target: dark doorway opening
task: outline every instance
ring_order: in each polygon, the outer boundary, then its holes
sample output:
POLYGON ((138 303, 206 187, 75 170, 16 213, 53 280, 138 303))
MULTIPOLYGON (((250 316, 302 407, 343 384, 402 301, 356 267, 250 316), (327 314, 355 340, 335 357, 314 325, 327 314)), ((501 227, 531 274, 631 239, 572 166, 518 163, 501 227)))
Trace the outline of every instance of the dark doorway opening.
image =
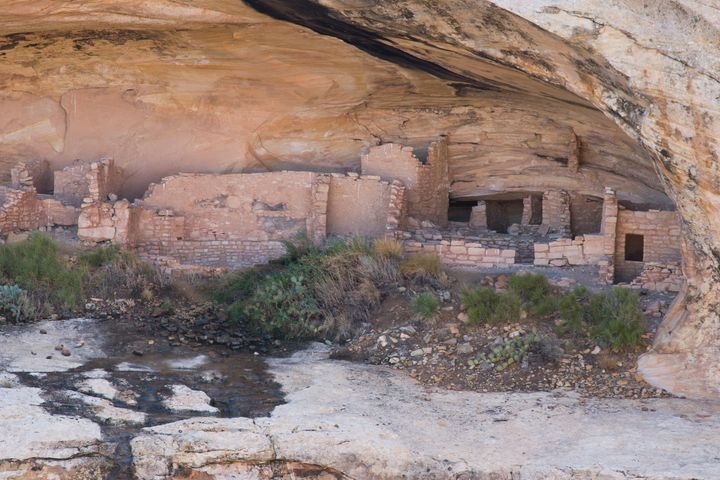
POLYGON ((473 201, 457 200, 450 200, 448 211, 448 220, 452 222, 464 222, 466 223, 470 221, 472 210, 479 203, 475 200, 473 201))
POLYGON ((487 223, 488 229, 493 230, 499 233, 507 233, 509 225, 520 224, 522 220, 524 206, 522 198, 517 200, 506 200, 486 201, 487 223))
POLYGON ((642 262, 644 258, 644 238, 642 235, 632 234, 626 234, 625 239, 625 261, 637 261, 642 262))
POLYGON ((570 211, 571 215, 571 230, 573 237, 580 235, 591 234, 597 234, 601 232, 603 204, 603 199, 598 197, 573 194, 571 197, 570 211))

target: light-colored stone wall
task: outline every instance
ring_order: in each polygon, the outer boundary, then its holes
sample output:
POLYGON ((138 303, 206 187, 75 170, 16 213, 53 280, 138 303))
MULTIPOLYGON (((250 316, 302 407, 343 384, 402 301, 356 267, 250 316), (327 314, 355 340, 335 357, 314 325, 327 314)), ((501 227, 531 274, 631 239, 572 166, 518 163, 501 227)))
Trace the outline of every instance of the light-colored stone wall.
POLYGON ((430 240, 420 241, 416 239, 405 240, 403 245, 407 254, 424 253, 432 253, 437 254, 445 265, 456 266, 488 268, 515 264, 516 249, 503 249, 488 246, 476 241, 454 238, 450 238, 439 240, 430 240))
POLYGON ((469 222, 469 226, 483 230, 487 230, 487 206, 486 202, 481 200, 482 201, 478 201, 477 205, 472 208, 469 222))
POLYGON ((570 198, 568 192, 561 190, 551 190, 543 193, 542 208, 542 224, 550 227, 551 231, 561 232, 569 234, 571 222, 570 209, 570 198))
POLYGON ((53 188, 52 178, 53 178, 48 160, 43 159, 30 160, 16 164, 11 170, 11 183, 14 188, 33 187, 39 192, 44 193, 49 193, 53 188))
POLYGON ((269 172, 265 173, 220 175, 182 174, 166 178, 158 184, 152 185, 143 200, 128 213, 127 242, 135 246, 141 255, 148 257, 172 257, 184 263, 208 266, 242 267, 265 263, 286 253, 282 240, 291 240, 301 233, 316 241, 325 239, 326 212, 329 190, 327 176, 310 172, 269 172))
POLYGON ((97 162, 76 164, 65 168, 54 173, 54 196, 64 203, 79 207, 84 203, 103 202, 107 200, 108 195, 117 191, 121 178, 121 173, 112 159, 103 159, 97 162))
POLYGON ((670 264, 680 263, 681 257, 681 234, 679 218, 677 213, 672 211, 633 211, 621 209, 618 214, 617 231, 615 246, 615 258, 616 280, 623 281, 629 281, 641 274, 645 263, 670 264), (627 234, 643 235, 644 251, 643 262, 625 260, 625 238, 627 234))
POLYGON ((39 195, 38 198, 40 199, 46 220, 47 225, 72 226, 77 225, 80 213, 80 209, 71 205, 66 205, 49 195, 39 195))
POLYGON ((361 157, 361 170, 363 175, 370 175, 379 176, 386 181, 399 180, 406 186, 407 212, 408 216, 421 220, 426 220, 442 226, 447 225, 447 215, 449 203, 449 190, 447 140, 444 138, 429 145, 425 162, 416 156, 412 147, 391 143, 369 148, 369 152, 361 157))
POLYGON ((239 240, 262 241, 287 239, 303 231, 312 236, 307 220, 313 207, 312 189, 313 183, 320 174, 309 172, 283 172, 217 175, 209 174, 182 174, 165 178, 160 183, 152 185, 140 204, 148 209, 167 210, 186 217, 183 238, 190 240, 239 240))
POLYGON ((643 288, 648 290, 661 291, 679 292, 685 280, 679 263, 658 263, 650 262, 645 264, 639 276, 634 279, 630 284, 630 288, 643 288))
POLYGON ((339 236, 352 236, 379 237, 385 235, 390 205, 391 186, 389 182, 382 181, 379 176, 360 176, 352 175, 332 175, 331 180, 327 205, 327 229, 328 235, 339 236))
POLYGON ((574 239, 568 238, 560 239, 546 243, 535 243, 534 248, 534 264, 541 266, 595 265, 599 267, 599 279, 605 283, 610 284, 614 283, 616 237, 618 218, 618 204, 615 192, 611 189, 606 189, 603 200, 599 234, 578 235, 574 239))

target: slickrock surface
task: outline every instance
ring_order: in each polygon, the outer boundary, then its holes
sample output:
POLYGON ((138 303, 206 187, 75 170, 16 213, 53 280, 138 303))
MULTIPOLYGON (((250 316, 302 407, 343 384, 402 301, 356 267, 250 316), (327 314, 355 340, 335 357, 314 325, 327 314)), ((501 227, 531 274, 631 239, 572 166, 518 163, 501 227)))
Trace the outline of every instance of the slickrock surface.
MULTIPOLYGON (((720 404, 680 399, 584 399, 567 390, 538 393, 475 393, 430 389, 391 368, 327 360, 328 348, 319 345, 284 359, 269 359, 270 373, 286 394, 284 405, 274 393, 274 383, 257 372, 257 356, 223 355, 208 347, 197 351, 208 358, 205 365, 163 371, 160 367, 170 360, 195 358, 188 352, 147 351, 135 360, 141 371, 128 372, 118 367, 128 358, 117 353, 139 339, 111 337, 108 322, 86 322, 86 330, 93 329, 103 343, 103 355, 74 370, 31 375, 32 371, 8 373, 4 362, 0 366, 0 478, 76 480, 127 478, 130 466, 138 479, 200 478, 204 480, 313 478, 318 479, 386 479, 405 478, 462 479, 509 478, 538 479, 715 479, 720 455, 720 404), (178 415, 161 407, 169 391, 165 385, 179 385, 212 398, 220 412, 212 417, 204 413, 178 415), (80 394, 74 388, 85 380, 102 377, 122 392, 131 390, 142 395, 117 398, 103 383, 98 390, 80 394)), ((77 322, 57 322, 57 331, 67 327, 65 338, 77 341, 77 322)), ((0 349, 13 343, 13 336, 0 337, 0 349)))
POLYGON ((296 354, 292 358, 271 361, 272 371, 287 393, 287 404, 277 407, 269 418, 245 419, 193 419, 146 429, 132 441, 136 473, 141 480, 158 480, 187 469, 208 474, 208 478, 274 478, 269 473, 282 462, 323 467, 325 478, 383 479, 387 478, 618 479, 640 478, 667 479, 715 478, 720 457, 720 405, 684 400, 581 400, 571 393, 483 394, 427 390, 406 377, 386 369, 326 360, 321 348, 296 354))
POLYGON ((0 478, 33 478, 43 479, 47 478, 87 480, 102 478, 109 469, 111 462, 104 456, 110 453, 102 438, 100 426, 90 420, 74 416, 54 415, 41 406, 45 401, 41 389, 21 386, 10 387, 3 384, 0 388, 0 452, 0 478))

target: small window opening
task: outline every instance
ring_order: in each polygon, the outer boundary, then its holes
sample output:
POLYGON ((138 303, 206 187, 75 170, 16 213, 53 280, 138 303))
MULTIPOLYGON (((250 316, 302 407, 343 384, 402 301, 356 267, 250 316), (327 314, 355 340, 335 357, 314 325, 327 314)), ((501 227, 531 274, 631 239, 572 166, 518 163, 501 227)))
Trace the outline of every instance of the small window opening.
POLYGON ((464 222, 466 223, 470 221, 473 207, 477 206, 478 202, 476 201, 467 201, 451 200, 449 204, 448 215, 448 220, 454 222, 464 222))
POLYGON ((625 261, 638 261, 642 262, 644 258, 644 239, 643 235, 631 234, 626 234, 625 239, 625 261))

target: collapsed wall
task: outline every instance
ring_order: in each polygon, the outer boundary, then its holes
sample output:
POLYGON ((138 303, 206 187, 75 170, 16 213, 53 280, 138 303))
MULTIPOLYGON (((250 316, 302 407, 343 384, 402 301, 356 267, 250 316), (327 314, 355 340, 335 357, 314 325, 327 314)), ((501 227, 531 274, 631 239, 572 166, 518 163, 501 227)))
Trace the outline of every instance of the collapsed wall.
POLYGON ((367 154, 361 156, 361 171, 363 175, 378 176, 387 181, 399 180, 406 187, 407 205, 407 216, 420 221, 428 221, 441 226, 447 225, 448 219, 449 187, 447 137, 442 138, 429 144, 425 158, 419 158, 413 148, 394 143, 388 143, 370 148, 367 154))

